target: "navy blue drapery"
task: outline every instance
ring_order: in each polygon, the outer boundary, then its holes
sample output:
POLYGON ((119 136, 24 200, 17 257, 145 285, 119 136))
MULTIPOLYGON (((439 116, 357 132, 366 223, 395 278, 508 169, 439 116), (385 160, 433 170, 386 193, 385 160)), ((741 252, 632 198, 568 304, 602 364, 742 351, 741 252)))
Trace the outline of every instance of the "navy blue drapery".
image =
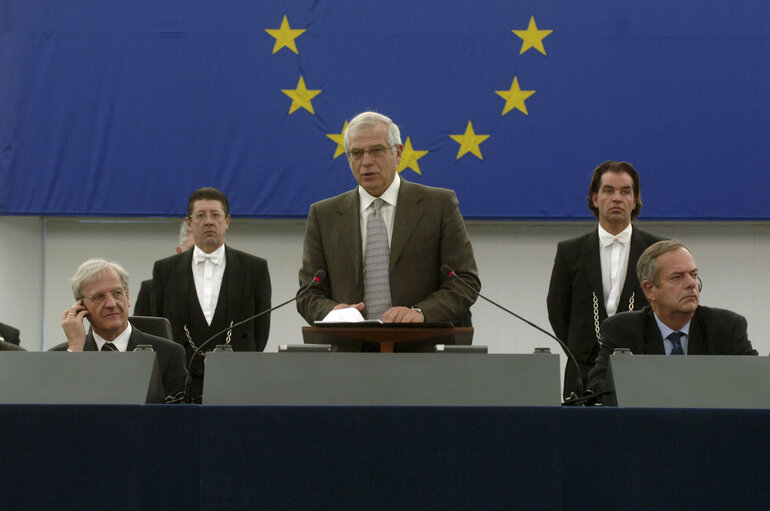
POLYGON ((0 214, 129 216, 136 215, 183 215, 189 193, 200 186, 217 186, 229 195, 235 215, 261 217, 305 217, 310 203, 352 188, 354 182, 337 141, 347 120, 364 109, 376 109, 398 122, 407 148, 402 175, 409 180, 456 189, 466 218, 503 219, 566 219, 591 217, 584 201, 591 169, 606 159, 629 160, 643 176, 644 219, 770 219, 766 167, 770 157, 770 109, 767 105, 770 73, 770 3, 745 0, 694 2, 592 0, 588 2, 499 0, 482 2, 389 0, 375 5, 349 0, 329 2, 195 1, 0 0, 0 214))

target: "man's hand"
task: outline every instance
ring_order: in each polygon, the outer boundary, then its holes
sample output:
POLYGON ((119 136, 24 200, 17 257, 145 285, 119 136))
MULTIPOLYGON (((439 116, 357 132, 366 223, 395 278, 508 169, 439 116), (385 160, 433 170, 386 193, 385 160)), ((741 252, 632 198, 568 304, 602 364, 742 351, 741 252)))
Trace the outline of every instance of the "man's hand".
POLYGON ((383 323, 419 323, 424 322, 424 317, 419 311, 405 307, 400 306, 396 307, 393 307, 384 313, 381 319, 383 323))
POLYGON ((334 307, 332 310, 336 310, 348 308, 354 308, 358 310, 359 312, 363 313, 365 306, 366 305, 362 302, 357 303, 359 304, 353 304, 355 305, 341 303, 334 307))
POLYGON ((61 325, 67 338, 69 351, 83 351, 86 338, 86 334, 83 323, 84 317, 88 315, 88 311, 84 305, 82 300, 78 300, 70 307, 64 311, 61 325))

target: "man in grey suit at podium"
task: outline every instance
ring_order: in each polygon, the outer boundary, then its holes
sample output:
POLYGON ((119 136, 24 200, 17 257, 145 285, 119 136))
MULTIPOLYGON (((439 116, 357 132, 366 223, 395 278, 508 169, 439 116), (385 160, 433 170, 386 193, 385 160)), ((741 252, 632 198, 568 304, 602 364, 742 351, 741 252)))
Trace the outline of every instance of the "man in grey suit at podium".
POLYGON ((355 307, 369 319, 380 319, 384 322, 451 322, 456 326, 470 326, 470 306, 475 302, 480 283, 470 242, 454 191, 411 183, 398 176, 397 170, 403 151, 399 128, 389 117, 373 112, 364 112, 354 117, 345 131, 344 140, 349 166, 359 186, 352 190, 312 205, 308 216, 299 281, 301 289, 309 284, 318 270, 324 270, 328 277, 297 299, 297 309, 309 324, 322 319, 333 309, 355 307), (473 289, 440 274, 443 265, 448 266, 473 289))
POLYGON ((747 334, 747 323, 745 318, 729 310, 707 307, 699 305, 701 282, 695 260, 684 244, 677 240, 667 240, 654 243, 640 257, 637 266, 637 275, 649 303, 643 310, 620 313, 604 321, 601 326, 602 339, 600 352, 595 366, 589 373, 589 389, 595 392, 604 391, 608 359, 616 348, 628 348, 635 354, 686 355, 756 355, 747 334))

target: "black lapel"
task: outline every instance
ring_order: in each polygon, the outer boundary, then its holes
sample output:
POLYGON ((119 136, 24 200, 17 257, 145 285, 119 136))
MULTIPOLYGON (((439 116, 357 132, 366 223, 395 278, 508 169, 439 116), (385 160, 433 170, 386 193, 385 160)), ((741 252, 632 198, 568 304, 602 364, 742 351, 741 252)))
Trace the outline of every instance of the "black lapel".
POLYGON ((605 305, 605 300, 603 294, 603 288, 601 268, 600 249, 598 232, 598 228, 588 234, 582 250, 585 259, 585 266, 588 279, 591 289, 596 295, 598 302, 600 318, 606 318, 607 316, 605 305))
POLYGON ((165 300, 172 299, 174 313, 172 322, 178 324, 189 324, 189 309, 188 298, 192 289, 193 294, 197 296, 194 286, 194 279, 192 271, 192 264, 193 248, 183 253, 170 279, 171 283, 171 287, 169 295, 165 300))
POLYGON ((98 347, 97 346, 94 338, 92 332, 89 332, 86 337, 86 340, 84 346, 83 351, 98 351, 98 347))
POLYGON ((217 304, 217 311, 223 306, 235 309, 227 311, 228 316, 232 318, 238 318, 245 315, 241 313, 241 307, 244 303, 242 297, 243 289, 246 284, 246 278, 244 269, 236 252, 225 245, 225 251, 226 263, 222 286, 226 292, 226 297, 223 301, 224 292, 220 292, 217 304))
POLYGON ((126 352, 130 352, 135 350, 137 345, 138 345, 137 341, 137 337, 139 337, 139 332, 140 332, 137 328, 132 325, 132 329, 131 334, 128 340, 126 352))
POLYGON ((643 342, 644 342, 644 349, 643 354, 665 354, 665 350, 661 333, 654 316, 654 314, 651 308, 646 310, 645 319, 645 326, 643 342))
MULTIPOLYGON (((637 288, 636 275, 636 266, 641 253, 645 250, 644 241, 639 231, 634 227, 632 230, 632 234, 629 247, 629 256, 625 279, 618 306, 618 312, 628 310, 629 302, 632 294, 636 292, 637 288)), ((636 304, 639 297, 635 295, 634 300, 636 304)))
POLYGON ((698 307, 695 312, 691 321, 688 334, 687 353, 689 355, 709 354, 709 341, 707 331, 704 324, 700 306, 698 307))

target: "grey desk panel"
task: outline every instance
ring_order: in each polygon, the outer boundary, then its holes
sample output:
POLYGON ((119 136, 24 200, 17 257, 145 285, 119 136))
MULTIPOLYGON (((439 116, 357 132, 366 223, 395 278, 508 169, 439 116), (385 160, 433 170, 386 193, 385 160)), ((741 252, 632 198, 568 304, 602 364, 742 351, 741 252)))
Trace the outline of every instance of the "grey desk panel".
POLYGON ((770 408, 770 357, 738 356, 692 355, 684 356, 644 355, 611 355, 608 373, 609 390, 614 389, 618 406, 629 407, 725 408, 770 408))
POLYGON ((407 353, 397 354, 361 353, 207 353, 203 404, 238 405, 421 405, 464 406, 560 406, 560 381, 558 356, 546 354, 526 355, 496 354, 439 354, 407 353))
POLYGON ((156 353, 150 352, 110 353, 88 352, 79 353, 59 352, 2 352, 0 356, 0 404, 129 404, 162 403, 164 399, 156 353))

